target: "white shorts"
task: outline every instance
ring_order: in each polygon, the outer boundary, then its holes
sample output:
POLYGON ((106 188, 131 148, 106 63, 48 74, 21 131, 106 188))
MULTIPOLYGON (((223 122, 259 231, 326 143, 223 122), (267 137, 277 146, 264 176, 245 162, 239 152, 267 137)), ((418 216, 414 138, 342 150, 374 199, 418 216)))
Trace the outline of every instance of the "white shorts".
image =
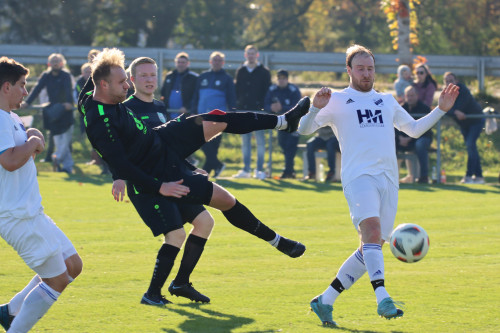
POLYGON ((397 210, 398 198, 398 189, 384 173, 376 175, 361 175, 344 187, 344 194, 347 200, 352 221, 357 231, 360 223, 364 220, 371 217, 379 217, 381 224, 381 236, 383 240, 388 241, 393 228, 397 210))
POLYGON ((29 219, 19 219, 11 217, 5 218, 1 218, 0 225, 0 234, 5 241, 14 248, 27 265, 43 278, 49 278, 57 276, 66 271, 66 266, 64 260, 77 253, 72 243, 67 237, 47 215, 42 212, 33 218, 29 219))

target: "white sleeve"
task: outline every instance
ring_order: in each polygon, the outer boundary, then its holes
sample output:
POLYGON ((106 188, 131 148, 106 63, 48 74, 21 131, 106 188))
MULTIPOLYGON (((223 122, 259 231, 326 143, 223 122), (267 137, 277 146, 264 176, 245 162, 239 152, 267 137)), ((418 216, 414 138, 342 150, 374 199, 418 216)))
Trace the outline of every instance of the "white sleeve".
MULTIPOLYGON (((0 152, 2 152, 10 148, 11 148, 15 147, 15 143, 14 138, 12 131, 12 124, 9 120, 1 119, 0 124, 0 152)), ((0 110, 0 112, 6 112, 1 110, 0 110)))
POLYGON ((298 133, 302 135, 308 135, 313 133, 320 127, 316 121, 315 120, 316 115, 319 113, 320 109, 317 108, 313 106, 311 106, 308 113, 304 116, 301 119, 299 123, 298 133))
POLYGON ((415 138, 419 137, 433 127, 443 115, 447 114, 437 107, 431 112, 425 116, 417 120, 416 120, 405 110, 400 106, 399 107, 395 114, 394 125, 396 128, 402 131, 411 137, 415 138))

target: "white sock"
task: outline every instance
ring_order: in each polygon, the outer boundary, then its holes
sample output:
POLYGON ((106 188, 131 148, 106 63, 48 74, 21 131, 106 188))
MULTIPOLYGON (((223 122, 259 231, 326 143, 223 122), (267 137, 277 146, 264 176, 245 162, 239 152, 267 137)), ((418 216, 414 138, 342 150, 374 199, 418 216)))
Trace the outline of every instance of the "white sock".
POLYGON ((35 288, 40 282, 42 282, 41 278, 37 275, 35 275, 25 288, 14 296, 10 301, 8 306, 9 312, 10 315, 15 316, 17 315, 24 301, 24 300, 31 290, 35 288))
POLYGON ((285 118, 285 115, 280 115, 278 116, 277 117, 277 124, 275 128, 275 129, 280 130, 286 129, 288 125, 288 124, 285 118))
MULTIPOLYGON (((342 265, 339 270, 336 277, 341 283, 345 290, 349 289, 356 281, 363 276, 366 271, 366 266, 365 266, 361 252, 357 249, 342 265)), ((322 295, 322 303, 332 305, 340 294, 337 290, 336 290, 330 285, 324 292, 322 295)))
POLYGON ((367 270, 363 257, 362 253, 357 249, 342 265, 339 270, 336 277, 339 279, 345 289, 346 290, 350 288, 354 283, 362 277, 367 270))
MULTIPOLYGON (((379 280, 384 280, 384 260, 383 255, 380 244, 375 244, 363 244, 363 256, 366 268, 369 275, 370 281, 379 280)), ((381 286, 375 289, 375 293, 377 298, 377 303, 380 303, 381 300, 389 296, 385 288, 381 286)))
POLYGON ((378 304, 384 299, 390 297, 388 293, 385 288, 385 287, 380 286, 382 287, 377 287, 377 289, 375 289, 375 292, 377 300, 377 304, 378 304))
POLYGON ((323 304, 333 305, 333 304, 338 296, 341 294, 330 285, 321 295, 321 300, 323 304))
POLYGON ((18 314, 13 321, 9 330, 9 333, 28 332, 43 316, 57 299, 60 295, 60 293, 54 290, 45 283, 41 282, 27 295, 18 314))
POLYGON ((270 241, 267 242, 270 243, 273 247, 277 247, 279 243, 280 238, 281 238, 279 234, 276 233, 276 235, 274 239, 270 241))

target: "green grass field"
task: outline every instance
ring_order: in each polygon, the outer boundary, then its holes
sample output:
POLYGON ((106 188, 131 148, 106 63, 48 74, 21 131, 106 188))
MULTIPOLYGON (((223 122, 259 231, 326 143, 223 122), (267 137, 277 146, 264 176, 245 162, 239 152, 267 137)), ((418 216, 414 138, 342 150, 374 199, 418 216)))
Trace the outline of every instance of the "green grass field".
MULTIPOLYGON (((163 309, 138 304, 149 283, 156 254, 163 240, 154 237, 141 221, 130 203, 117 203, 112 200, 109 180, 100 176, 77 176, 40 172, 39 179, 45 210, 72 240, 84 261, 84 272, 64 293, 43 319, 33 328, 34 332, 326 332, 315 315, 309 311, 309 300, 324 290, 332 280, 338 268, 358 245, 356 232, 352 226, 340 184, 314 184, 297 181, 219 180, 264 222, 283 235, 302 241, 307 247, 306 255, 297 259, 288 258, 266 243, 232 227, 218 211, 212 211, 216 221, 216 226, 192 279, 196 288, 211 297, 211 304, 199 305, 180 298, 167 297, 175 303, 163 309)), ((439 186, 402 185, 396 224, 411 222, 424 226, 430 237, 431 247, 425 259, 415 264, 401 263, 392 256, 387 245, 383 248, 386 260, 386 285, 392 297, 406 303, 405 317, 388 321, 377 316, 375 297, 366 275, 355 285, 339 297, 334 308, 334 319, 339 325, 338 330, 349 332, 499 332, 500 256, 500 188, 496 185, 470 185, 447 184, 439 186)), ((27 283, 33 274, 3 239, 0 243, 0 303, 4 303, 27 283)), ((174 271, 178 269, 179 255, 174 271)))

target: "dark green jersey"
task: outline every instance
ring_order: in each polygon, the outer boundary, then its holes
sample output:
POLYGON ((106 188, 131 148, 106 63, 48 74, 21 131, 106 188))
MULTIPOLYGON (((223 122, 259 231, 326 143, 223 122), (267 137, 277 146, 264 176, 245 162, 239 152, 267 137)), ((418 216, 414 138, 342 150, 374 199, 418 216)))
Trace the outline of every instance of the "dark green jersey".
POLYGON ((146 123, 146 125, 152 128, 166 123, 168 118, 167 113, 166 107, 164 103, 155 99, 151 102, 145 102, 133 95, 128 98, 123 104, 128 108, 132 110, 140 119, 146 123))
POLYGON ((83 89, 79 96, 78 109, 83 115, 89 140, 94 148, 108 164, 113 174, 113 179, 124 179, 138 185, 145 192, 157 193, 162 183, 165 179, 165 173, 168 169, 167 149, 157 133, 150 128, 132 111, 122 103, 114 104, 105 104, 94 100, 92 94, 93 85, 90 79, 83 89))

